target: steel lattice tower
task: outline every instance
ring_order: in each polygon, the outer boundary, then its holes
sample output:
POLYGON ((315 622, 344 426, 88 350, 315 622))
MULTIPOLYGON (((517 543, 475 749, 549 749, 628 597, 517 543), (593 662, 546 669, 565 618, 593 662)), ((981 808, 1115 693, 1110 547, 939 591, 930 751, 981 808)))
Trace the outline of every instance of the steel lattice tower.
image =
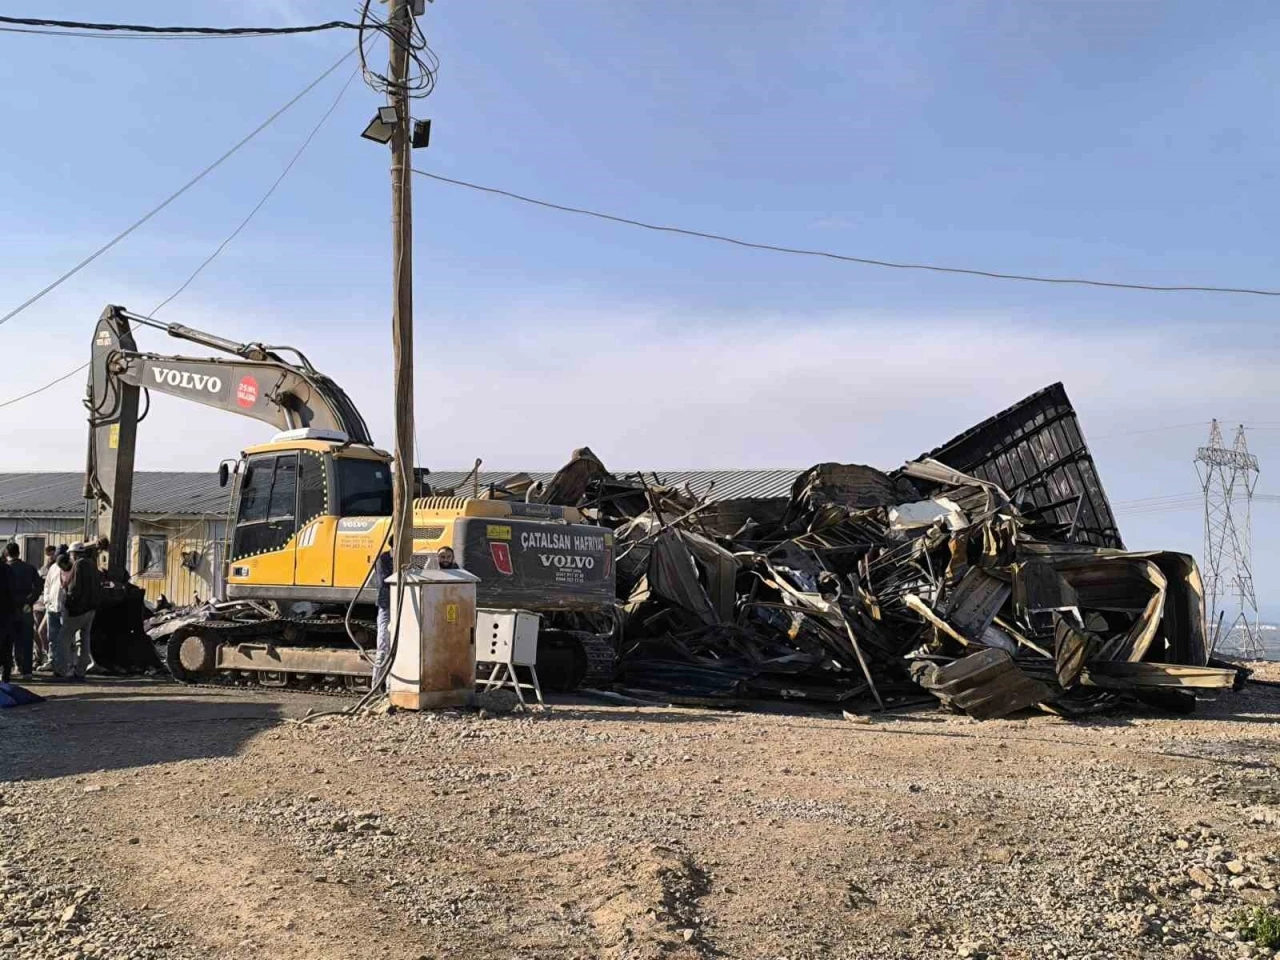
POLYGON ((1251 513, 1252 496, 1260 473, 1258 458, 1249 453, 1243 425, 1239 425, 1232 448, 1225 447, 1217 419, 1212 421, 1208 445, 1198 449, 1195 461, 1204 496, 1204 567, 1207 615, 1211 632, 1210 649, 1216 648, 1220 640, 1239 628, 1241 632, 1241 655, 1247 658, 1261 657, 1263 651, 1259 629, 1259 617, 1252 575, 1251 513), (1229 623, 1223 615, 1229 605, 1236 611, 1229 623))

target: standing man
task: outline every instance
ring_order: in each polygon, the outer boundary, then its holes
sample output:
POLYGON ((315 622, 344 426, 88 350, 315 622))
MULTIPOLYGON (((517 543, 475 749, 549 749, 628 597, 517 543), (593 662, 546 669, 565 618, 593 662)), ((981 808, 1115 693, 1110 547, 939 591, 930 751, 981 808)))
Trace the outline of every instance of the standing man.
MULTIPOLYGON (((35 626, 34 638, 35 652, 34 663, 38 666, 45 664, 49 661, 47 615, 42 594, 33 607, 35 626)), ((38 571, 38 575, 42 582, 46 582, 49 570, 55 566, 57 551, 55 545, 50 544, 45 547, 43 562, 38 571)))
POLYGON ((96 565, 91 559, 84 543, 77 541, 71 545, 72 570, 65 597, 65 613, 56 650, 58 656, 54 664, 54 673, 65 677, 69 667, 75 680, 83 680, 91 660, 90 641, 92 623, 101 598, 101 578, 96 565))
POLYGON ((0 683, 10 683, 13 665, 15 615, 14 604, 13 575, 8 565, 0 559, 0 683))
POLYGON ((392 574, 394 567, 391 549, 394 538, 389 536, 385 550, 378 557, 375 570, 378 587, 376 606, 377 611, 376 620, 377 630, 376 653, 373 668, 373 678, 371 683, 376 683, 383 670, 388 668, 390 653, 391 588, 387 580, 392 574))
POLYGON ((54 670, 55 664, 65 661, 66 657, 57 655, 58 646, 65 614, 66 595, 72 572, 72 561, 66 552, 56 553, 55 562, 50 568, 46 576, 42 599, 45 609, 45 628, 47 632, 48 662, 49 669, 54 670))
POLYGON ((9 541, 5 550, 7 563, 12 576, 12 589, 14 605, 13 622, 13 641, 18 669, 24 681, 31 680, 34 634, 34 622, 33 607, 42 592, 43 583, 36 569, 21 558, 21 549, 18 543, 9 541))

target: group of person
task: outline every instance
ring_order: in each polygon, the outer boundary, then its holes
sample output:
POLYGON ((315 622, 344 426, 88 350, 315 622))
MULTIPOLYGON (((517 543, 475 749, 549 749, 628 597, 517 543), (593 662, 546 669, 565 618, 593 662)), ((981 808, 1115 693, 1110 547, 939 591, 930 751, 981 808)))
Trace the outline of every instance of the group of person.
POLYGON ((83 680, 91 665, 90 637, 93 620, 102 599, 102 577, 96 556, 108 546, 104 539, 88 544, 81 542, 45 549, 44 564, 38 569, 22 559, 20 545, 11 541, 5 546, 0 564, 0 682, 10 683, 15 669, 22 680, 31 681, 34 671, 48 672, 53 680, 72 681, 83 680))
MULTIPOLYGON (((14 541, 6 544, 0 564, 0 682, 9 683, 15 670, 23 681, 30 681, 37 670, 54 680, 82 681, 92 666, 91 637, 94 618, 103 600, 104 574, 99 570, 98 557, 109 545, 105 537, 91 543, 79 542, 45 549, 44 564, 38 569, 22 559, 20 546, 14 541)), ((387 581, 393 570, 390 550, 384 550, 378 558, 377 637, 375 676, 380 676, 390 656, 390 586, 387 581)), ((446 546, 438 550, 434 565, 446 570, 459 569, 453 550, 446 546)))

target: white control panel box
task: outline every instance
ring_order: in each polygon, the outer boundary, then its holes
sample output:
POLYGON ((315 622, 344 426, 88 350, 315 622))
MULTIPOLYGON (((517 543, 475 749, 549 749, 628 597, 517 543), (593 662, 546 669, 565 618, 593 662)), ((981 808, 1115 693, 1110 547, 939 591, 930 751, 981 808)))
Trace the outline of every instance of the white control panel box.
POLYGON ((476 661, 483 663, 511 663, 519 665, 535 666, 537 658, 537 643, 541 617, 529 611, 478 609, 476 613, 476 661))

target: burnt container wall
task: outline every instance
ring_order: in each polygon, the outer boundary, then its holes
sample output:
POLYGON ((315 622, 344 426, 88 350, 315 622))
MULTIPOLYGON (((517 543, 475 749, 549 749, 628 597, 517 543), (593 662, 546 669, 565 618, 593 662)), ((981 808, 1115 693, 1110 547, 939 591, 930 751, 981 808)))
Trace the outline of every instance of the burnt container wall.
POLYGON ((999 485, 1018 503, 1035 503, 1035 519, 1075 530, 1065 539, 1095 546, 1123 548, 1123 542, 1075 412, 1060 382, 1024 399, 926 455, 954 468, 999 485))

